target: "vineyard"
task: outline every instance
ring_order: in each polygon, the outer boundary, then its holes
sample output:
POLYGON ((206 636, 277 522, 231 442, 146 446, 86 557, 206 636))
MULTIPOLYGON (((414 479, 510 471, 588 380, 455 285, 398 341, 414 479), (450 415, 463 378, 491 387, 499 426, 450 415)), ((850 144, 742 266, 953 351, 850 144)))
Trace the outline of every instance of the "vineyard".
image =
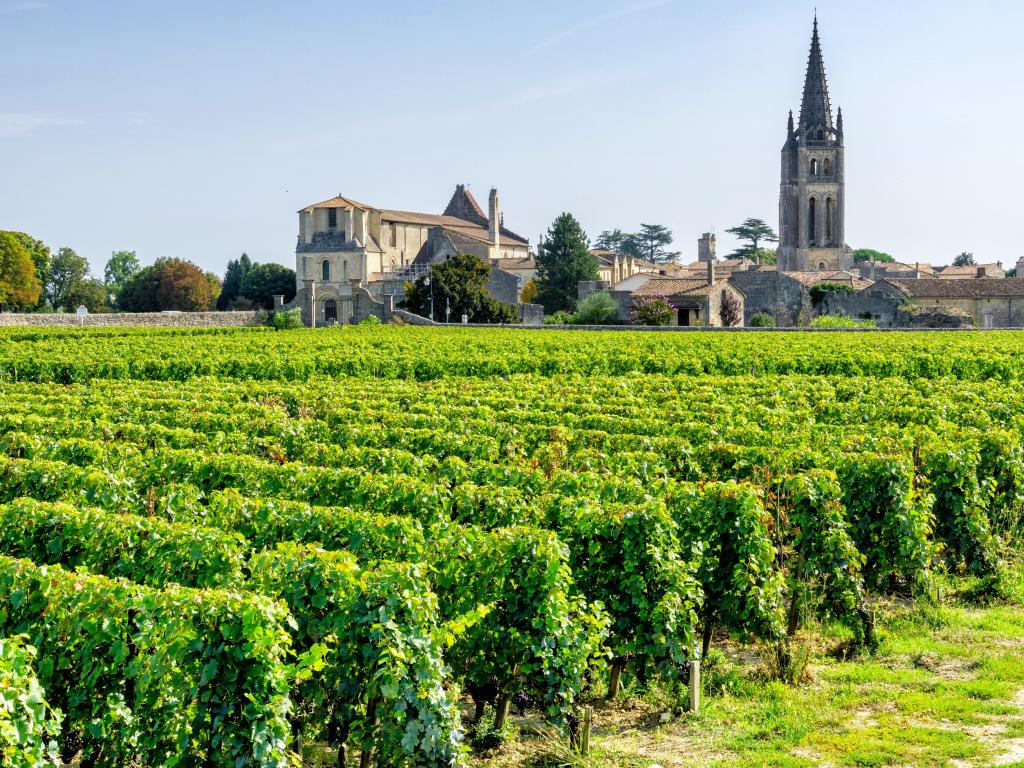
POLYGON ((1012 601, 1024 496, 1024 344, 1016 333, 876 334, 660 334, 381 327, 312 331, 0 330, 0 764, 11 765, 274 767, 307 764, 430 767, 474 764, 485 731, 505 739, 515 718, 528 718, 566 755, 579 755, 582 709, 649 688, 674 692, 684 711, 689 662, 755 650, 781 683, 798 689, 807 637, 831 637, 847 659, 870 658, 887 638, 886 607, 940 606, 957 589, 982 605, 1012 601))

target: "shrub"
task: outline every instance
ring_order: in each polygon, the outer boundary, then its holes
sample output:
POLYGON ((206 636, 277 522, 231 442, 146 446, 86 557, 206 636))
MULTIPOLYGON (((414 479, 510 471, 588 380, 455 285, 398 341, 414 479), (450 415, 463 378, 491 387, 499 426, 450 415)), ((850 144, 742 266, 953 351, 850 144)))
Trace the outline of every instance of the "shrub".
POLYGON ((575 323, 575 317, 572 313, 560 310, 545 316, 544 323, 547 325, 567 325, 575 323))
POLYGON ((868 329, 877 328, 877 323, 873 320, 859 320, 842 316, 834 315, 823 315, 813 319, 810 325, 811 328, 820 329, 868 329))
POLYGON ((591 294, 579 302, 573 323, 581 325, 606 325, 615 323, 619 309, 619 305, 609 293, 603 291, 591 294))
POLYGON ((286 330, 300 328, 304 326, 301 310, 297 307, 290 310, 273 312, 271 316, 271 325, 276 330, 286 330))
POLYGON ((843 293, 848 294, 854 292, 854 288, 850 284, 829 282, 823 282, 813 286, 809 289, 809 293, 813 306, 819 306, 829 293, 843 293))
POLYGON ((751 318, 749 324, 750 327, 772 328, 776 327, 776 321, 772 315, 765 313, 756 313, 751 318))
POLYGON ((367 326, 372 325, 380 325, 382 321, 378 316, 374 315, 370 315, 360 322, 359 325, 367 326))
POLYGON ((668 326, 672 324, 675 317, 676 307, 663 298, 639 298, 634 301, 631 310, 631 323, 635 325, 652 326, 668 326))

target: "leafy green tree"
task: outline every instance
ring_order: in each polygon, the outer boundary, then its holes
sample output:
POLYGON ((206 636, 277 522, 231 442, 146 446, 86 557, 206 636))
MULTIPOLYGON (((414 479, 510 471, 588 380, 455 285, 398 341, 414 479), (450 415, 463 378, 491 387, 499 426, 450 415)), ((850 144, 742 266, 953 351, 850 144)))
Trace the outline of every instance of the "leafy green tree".
POLYGON ((76 253, 73 249, 66 247, 61 247, 52 259, 44 288, 48 302, 55 309, 69 311, 76 309, 75 299, 82 291, 82 283, 89 279, 89 265, 87 260, 76 253))
POLYGON ((204 273, 209 285, 210 291, 210 302, 209 309, 212 311, 216 310, 217 303, 222 289, 222 282, 220 277, 212 271, 208 271, 204 273))
POLYGON ((973 253, 964 251, 953 260, 953 266, 959 267, 970 266, 975 266, 976 262, 973 253))
POLYGON ((774 249, 762 249, 753 254, 752 259, 755 263, 762 265, 773 265, 777 264, 777 251, 774 249))
POLYGON ((663 225, 649 224, 641 224, 641 230, 628 236, 628 240, 626 245, 627 251, 633 253, 646 260, 656 263, 670 263, 675 261, 681 253, 668 251, 668 247, 674 241, 671 231, 663 225))
POLYGON ((425 317, 433 315, 434 319, 442 321, 449 319, 458 322, 463 314, 467 315, 470 323, 515 323, 517 319, 516 308, 498 301, 486 290, 490 277, 490 265, 471 254, 458 254, 446 260, 432 265, 426 274, 406 286, 406 297, 402 303, 407 310, 425 317))
POLYGON ((594 248, 600 250, 608 250, 623 253, 628 241, 631 236, 620 229, 615 229, 610 231, 606 230, 600 234, 594 244, 594 248))
POLYGON ((25 245, 23 239, 17 236, 21 233, 0 232, 0 310, 19 310, 35 308, 43 289, 36 275, 36 267, 29 250, 25 245))
POLYGON ((241 294, 243 284, 246 277, 253 268, 253 264, 247 253, 243 253, 239 259, 229 261, 227 267, 220 295, 217 299, 216 309, 221 310, 228 309, 241 294))
POLYGON ((276 263, 266 263, 253 266, 245 277, 239 294, 250 301, 256 306, 266 309, 273 309, 273 299, 274 295, 284 294, 286 302, 294 298, 296 291, 296 274, 293 270, 276 263))
POLYGON ((561 310, 571 311, 575 309, 578 293, 578 283, 582 281, 595 281, 599 279, 598 262, 589 252, 588 239, 579 222, 570 213, 562 213, 549 229, 541 250, 536 259, 538 266, 537 282, 538 290, 537 300, 549 313, 561 310))
POLYGON ((117 307, 117 296, 122 286, 138 273, 142 268, 135 251, 120 250, 112 252, 110 258, 105 265, 103 281, 106 287, 109 302, 113 306, 117 307))
POLYGON ((778 243, 778 238, 771 226, 761 219, 748 218, 741 224, 735 227, 727 229, 726 232, 733 235, 742 241, 748 241, 730 254, 731 258, 742 258, 755 259, 761 251, 761 242, 778 243))
POLYGON ((131 312, 147 312, 173 310, 184 311, 207 311, 210 306, 210 284, 205 274, 195 265, 185 260, 170 258, 157 259, 153 265, 142 270, 122 287, 118 302, 123 310, 131 312))
POLYGON ((109 312, 108 295, 106 286, 99 279, 87 278, 76 283, 66 297, 66 307, 68 311, 74 311, 80 306, 85 306, 90 313, 109 312))
POLYGON ((895 258, 888 253, 866 248, 854 249, 854 262, 859 263, 868 262, 872 260, 881 263, 895 263, 895 258))

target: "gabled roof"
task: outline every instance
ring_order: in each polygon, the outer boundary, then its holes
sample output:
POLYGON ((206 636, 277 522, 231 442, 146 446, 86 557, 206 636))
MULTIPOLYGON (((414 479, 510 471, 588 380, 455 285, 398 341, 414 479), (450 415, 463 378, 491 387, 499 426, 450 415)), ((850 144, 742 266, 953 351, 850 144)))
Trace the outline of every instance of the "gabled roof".
POLYGON ((961 266, 957 266, 951 265, 938 268, 938 272, 944 276, 954 275, 968 277, 976 277, 978 270, 983 268, 987 271, 1002 270, 1001 264, 993 263, 988 264, 981 264, 961 266))
POLYGON ((682 295, 691 296, 707 296, 714 290, 722 287, 729 282, 725 279, 717 280, 712 285, 705 279, 663 278, 653 277, 634 291, 631 296, 638 297, 663 298, 682 295))
POLYGON ((525 257, 523 258, 500 258, 493 260, 497 267, 504 270, 535 270, 538 268, 535 260, 531 257, 525 257))
POLYGON ((339 195, 335 197, 318 203, 313 204, 299 211, 299 213, 310 213, 315 209, 328 209, 332 208, 339 209, 355 209, 369 211, 371 207, 339 195))
POLYGON ((927 278, 919 279, 900 279, 886 278, 878 282, 888 284, 906 296, 913 298, 951 299, 1008 298, 1024 298, 1024 278, 956 279, 927 278))
POLYGON ((463 184, 458 184, 454 193, 444 212, 444 215, 471 222, 484 227, 488 226, 489 219, 472 194, 463 184))
POLYGON ((826 271, 789 271, 782 273, 808 287, 824 283, 849 283, 857 290, 870 285, 871 281, 863 279, 859 276, 847 271, 838 270, 826 271))

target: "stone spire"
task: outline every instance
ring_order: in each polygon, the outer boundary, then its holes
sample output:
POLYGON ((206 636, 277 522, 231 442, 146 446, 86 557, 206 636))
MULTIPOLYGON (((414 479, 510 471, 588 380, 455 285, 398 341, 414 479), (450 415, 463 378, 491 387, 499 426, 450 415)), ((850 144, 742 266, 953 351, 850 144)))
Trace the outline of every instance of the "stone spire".
POLYGON ((815 13, 811 46, 802 101, 799 126, 802 138, 806 140, 817 140, 819 130, 824 131, 824 139, 831 138, 829 134, 833 131, 832 114, 829 99, 827 80, 824 67, 818 30, 817 18, 815 13))
POLYGON ((837 138, 841 141, 843 137, 843 121, 842 110, 840 106, 837 111, 836 132, 837 138))

